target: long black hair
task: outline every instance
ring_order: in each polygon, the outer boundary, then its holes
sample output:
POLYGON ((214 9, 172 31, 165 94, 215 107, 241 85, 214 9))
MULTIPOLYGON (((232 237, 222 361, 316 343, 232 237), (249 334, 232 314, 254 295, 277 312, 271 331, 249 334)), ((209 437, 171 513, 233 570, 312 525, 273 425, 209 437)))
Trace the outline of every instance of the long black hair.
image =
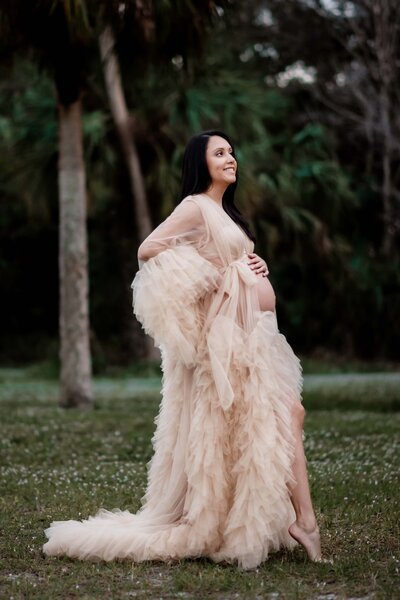
MULTIPOLYGON (((207 166, 206 157, 206 150, 210 137, 215 136, 219 136, 226 140, 230 145, 232 149, 232 154, 235 158, 234 147, 229 137, 223 132, 216 130, 209 130, 200 133, 192 137, 189 141, 185 149, 183 160, 181 200, 190 195, 205 193, 211 183, 211 177, 207 166)), ((234 203, 234 196, 238 180, 238 169, 236 172, 236 181, 228 186, 222 198, 222 206, 225 211, 244 231, 249 238, 255 243, 256 239, 245 219, 234 203)))

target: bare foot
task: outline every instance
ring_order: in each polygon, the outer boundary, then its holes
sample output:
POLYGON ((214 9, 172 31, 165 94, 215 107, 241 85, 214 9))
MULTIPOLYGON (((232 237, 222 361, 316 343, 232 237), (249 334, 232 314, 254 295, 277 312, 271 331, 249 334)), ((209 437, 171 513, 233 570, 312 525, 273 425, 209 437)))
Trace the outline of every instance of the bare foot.
POLYGON ((289 528, 290 535, 305 549, 310 560, 314 562, 324 562, 321 556, 321 549, 319 528, 317 524, 311 529, 300 527, 296 520, 289 528))

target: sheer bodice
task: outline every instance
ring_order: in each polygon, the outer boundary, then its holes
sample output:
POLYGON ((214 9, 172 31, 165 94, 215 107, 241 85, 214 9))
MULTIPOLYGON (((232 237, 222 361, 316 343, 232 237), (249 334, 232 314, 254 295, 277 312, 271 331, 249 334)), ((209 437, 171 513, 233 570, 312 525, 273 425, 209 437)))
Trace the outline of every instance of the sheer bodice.
POLYGON ((138 251, 140 266, 148 259, 155 256, 165 249, 172 248, 178 245, 191 245, 206 259, 220 269, 234 261, 242 258, 243 254, 254 251, 254 244, 240 227, 229 216, 220 205, 205 194, 199 194, 186 197, 173 211, 141 244, 138 251))

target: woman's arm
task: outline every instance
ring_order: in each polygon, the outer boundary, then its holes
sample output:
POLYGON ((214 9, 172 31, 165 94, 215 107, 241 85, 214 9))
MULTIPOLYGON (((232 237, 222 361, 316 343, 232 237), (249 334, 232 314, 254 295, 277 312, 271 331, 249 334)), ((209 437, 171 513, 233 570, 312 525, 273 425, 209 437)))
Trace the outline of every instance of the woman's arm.
POLYGON ((184 200, 169 217, 148 236, 140 246, 138 253, 139 269, 132 284, 134 313, 144 329, 154 340, 156 346, 169 348, 186 366, 193 367, 196 363, 197 352, 202 324, 201 298, 219 288, 220 274, 216 266, 198 251, 206 239, 208 230, 200 210, 194 202, 184 200))
POLYGON ((195 202, 188 200, 183 200, 172 212, 140 245, 138 251, 138 257, 139 265, 145 261, 156 256, 164 250, 175 247, 180 244, 195 244, 205 232, 205 227, 201 211, 195 202))

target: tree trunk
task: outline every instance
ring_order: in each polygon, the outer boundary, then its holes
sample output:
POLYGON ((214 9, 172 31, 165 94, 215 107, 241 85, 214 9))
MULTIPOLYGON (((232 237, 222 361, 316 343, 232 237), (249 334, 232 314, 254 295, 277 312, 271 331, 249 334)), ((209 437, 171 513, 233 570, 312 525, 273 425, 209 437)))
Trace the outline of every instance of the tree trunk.
POLYGON ((139 236, 141 240, 145 239, 150 233, 152 229, 151 220, 147 202, 144 180, 136 146, 131 128, 129 115, 122 86, 119 66, 114 51, 115 42, 112 30, 108 25, 99 37, 100 54, 102 59, 106 86, 111 111, 117 131, 126 165, 129 173, 134 212, 139 236))
POLYGON ((395 234, 395 229, 394 214, 392 200, 393 193, 392 178, 392 157, 391 126, 389 112, 389 102, 387 92, 382 85, 380 104, 383 142, 382 157, 382 169, 383 173, 382 182, 383 222, 383 229, 382 252, 384 256, 390 258, 393 251, 393 245, 395 234))
MULTIPOLYGON (((119 66, 114 50, 115 42, 113 32, 110 26, 107 26, 99 37, 99 43, 100 53, 103 65, 106 88, 111 110, 121 147, 123 156, 129 175, 133 208, 139 240, 143 240, 152 232, 152 225, 147 200, 144 179, 134 138, 122 84, 119 66)), ((154 346, 154 342, 146 335, 145 342, 147 358, 154 360, 160 357, 159 351, 154 346)), ((132 330, 132 337, 137 337, 132 330)))
POLYGON ((59 261, 60 283, 60 313, 59 318, 61 375, 60 406, 67 407, 90 408, 93 403, 93 396, 91 378, 91 361, 89 337, 88 282, 88 260, 86 218, 86 184, 83 151, 81 113, 81 101, 79 99, 68 105, 59 104, 59 172, 58 176, 59 194, 59 261))

